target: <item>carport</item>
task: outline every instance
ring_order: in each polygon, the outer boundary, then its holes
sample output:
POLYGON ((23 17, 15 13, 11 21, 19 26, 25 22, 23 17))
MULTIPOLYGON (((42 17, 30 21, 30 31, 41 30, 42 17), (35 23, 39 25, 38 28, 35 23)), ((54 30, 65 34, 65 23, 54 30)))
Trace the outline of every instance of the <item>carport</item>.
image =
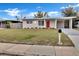
MULTIPOLYGON (((62 24, 61 24, 63 28, 67 28, 72 29, 74 26, 74 22, 75 24, 74 20, 77 18, 75 17, 63 17, 59 19, 62 21, 62 24)), ((59 25, 60 24, 56 25, 59 26, 59 25)))

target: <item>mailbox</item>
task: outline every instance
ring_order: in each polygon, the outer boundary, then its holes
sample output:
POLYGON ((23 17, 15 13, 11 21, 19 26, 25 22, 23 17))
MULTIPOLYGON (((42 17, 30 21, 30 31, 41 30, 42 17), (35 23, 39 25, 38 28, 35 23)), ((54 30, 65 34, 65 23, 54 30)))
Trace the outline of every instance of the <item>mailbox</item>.
POLYGON ((57 31, 60 33, 62 33, 62 30, 60 29, 57 31))
POLYGON ((60 28, 58 31, 58 44, 61 45, 62 45, 61 36, 62 30, 60 28))

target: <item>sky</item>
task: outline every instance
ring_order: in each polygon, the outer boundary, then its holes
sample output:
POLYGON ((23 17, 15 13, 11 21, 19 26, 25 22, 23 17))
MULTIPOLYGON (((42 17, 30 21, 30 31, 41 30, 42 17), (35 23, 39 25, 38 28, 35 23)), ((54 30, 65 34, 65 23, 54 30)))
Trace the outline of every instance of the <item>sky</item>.
POLYGON ((79 4, 77 3, 0 3, 0 19, 3 20, 10 20, 8 19, 12 20, 16 20, 15 16, 21 17, 22 15, 22 17, 26 16, 26 18, 32 18, 35 16, 33 15, 37 13, 37 11, 39 11, 48 12, 48 16, 49 14, 50 18, 57 17, 62 17, 61 11, 64 9, 70 7, 68 6, 72 6, 75 10, 78 10, 79 8, 79 4))

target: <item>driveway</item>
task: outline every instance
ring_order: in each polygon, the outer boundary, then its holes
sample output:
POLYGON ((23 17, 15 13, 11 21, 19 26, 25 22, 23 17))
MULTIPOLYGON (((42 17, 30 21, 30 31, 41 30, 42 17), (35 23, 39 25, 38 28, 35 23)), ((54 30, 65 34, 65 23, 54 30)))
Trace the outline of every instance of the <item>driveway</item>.
POLYGON ((62 29, 63 32, 67 35, 68 35, 68 36, 72 41, 77 49, 79 50, 79 31, 72 29, 62 29))

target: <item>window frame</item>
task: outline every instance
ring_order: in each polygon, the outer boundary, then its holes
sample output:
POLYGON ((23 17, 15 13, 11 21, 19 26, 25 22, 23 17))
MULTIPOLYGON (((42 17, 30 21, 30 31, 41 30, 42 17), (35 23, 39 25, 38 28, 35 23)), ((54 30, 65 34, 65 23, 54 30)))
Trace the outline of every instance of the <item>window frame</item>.
POLYGON ((39 26, 44 26, 44 20, 39 20, 38 23, 39 26))
POLYGON ((27 21, 27 24, 32 24, 34 22, 30 21, 27 21))

